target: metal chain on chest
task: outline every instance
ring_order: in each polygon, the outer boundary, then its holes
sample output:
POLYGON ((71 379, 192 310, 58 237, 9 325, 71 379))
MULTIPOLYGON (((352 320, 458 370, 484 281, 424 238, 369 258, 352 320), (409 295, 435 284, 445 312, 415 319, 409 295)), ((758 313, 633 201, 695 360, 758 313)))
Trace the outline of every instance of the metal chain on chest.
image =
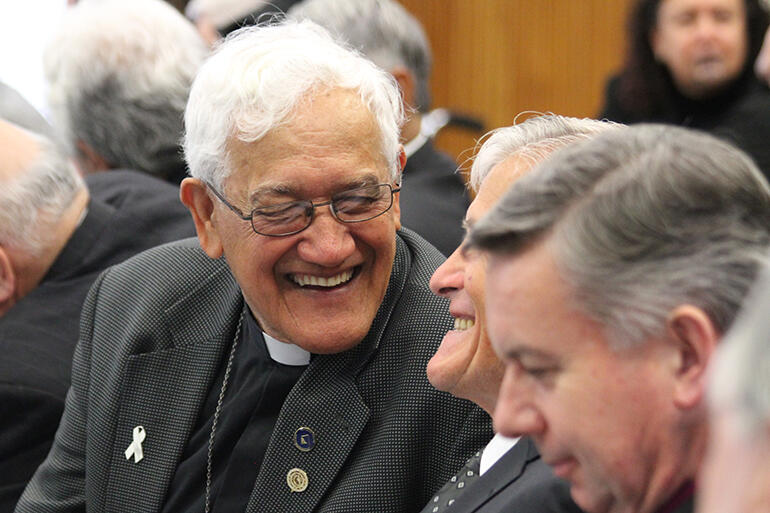
POLYGON ((205 513, 210 513, 210 495, 212 468, 212 461, 213 445, 216 432, 216 428, 227 386, 235 353, 239 342, 244 312, 242 309, 238 323, 231 350, 229 355, 227 364, 212 423, 211 431, 208 444, 207 459, 206 484, 205 495, 205 513))

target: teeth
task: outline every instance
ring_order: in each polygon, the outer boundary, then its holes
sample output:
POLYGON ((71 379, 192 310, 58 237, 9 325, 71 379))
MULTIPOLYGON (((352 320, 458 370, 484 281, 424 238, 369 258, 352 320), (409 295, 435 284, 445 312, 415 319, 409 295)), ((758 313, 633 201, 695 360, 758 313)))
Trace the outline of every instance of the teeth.
POLYGON ((460 330, 460 331, 469 329, 473 327, 475 323, 474 319, 460 318, 454 318, 454 330, 460 330))
POLYGON ((292 280, 300 286, 310 286, 333 287, 350 280, 353 274, 353 270, 352 269, 331 277, 322 277, 311 275, 291 275, 292 280))

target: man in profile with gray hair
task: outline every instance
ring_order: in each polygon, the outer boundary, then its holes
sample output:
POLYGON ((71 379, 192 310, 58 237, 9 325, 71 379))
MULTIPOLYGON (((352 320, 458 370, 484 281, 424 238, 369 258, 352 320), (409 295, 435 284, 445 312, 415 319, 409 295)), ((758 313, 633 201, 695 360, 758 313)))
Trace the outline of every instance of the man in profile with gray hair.
POLYGON ((177 188, 146 175, 127 171, 91 175, 84 181, 66 155, 49 140, 0 120, 0 346, 2 350, 0 361, 0 511, 10 511, 33 473, 48 452, 61 414, 70 380, 71 360, 78 337, 78 324, 81 308, 89 288, 101 271, 155 245, 190 236, 194 233, 193 224, 177 197, 177 188))
POLYGON ((399 181, 405 158, 398 136, 404 112, 394 79, 362 56, 341 46, 322 28, 308 21, 246 28, 231 35, 199 69, 185 113, 185 154, 192 177, 184 180, 179 191, 195 222, 198 238, 153 249, 102 274, 85 302, 80 342, 73 362, 73 384, 53 449, 23 494, 16 511, 66 511, 74 507, 94 512, 279 511, 283 513, 321 511, 417 512, 431 496, 491 434, 489 418, 480 408, 432 389, 424 374, 425 365, 451 322, 446 303, 430 293, 428 280, 443 257, 431 245, 400 224, 399 181))
POLYGON ((104 0, 81 2, 68 8, 44 52, 44 69, 54 126, 75 155, 77 164, 83 174, 122 168, 145 172, 177 185, 186 175, 179 142, 182 136, 184 109, 193 77, 208 52, 206 44, 191 23, 163 0, 104 0))
POLYGON ((422 126, 423 115, 430 107, 429 81, 432 56, 427 38, 419 21, 395 0, 303 0, 288 11, 288 17, 311 20, 327 28, 330 32, 360 51, 380 67, 392 74, 398 83, 407 111, 407 118, 401 132, 407 159, 400 198, 401 214, 405 226, 417 232, 447 256, 458 247, 463 237, 462 222, 468 203, 466 190, 453 158, 435 149, 422 126))
POLYGON ((705 395, 706 371, 722 334, 728 329, 765 260, 770 239, 770 188, 754 163, 740 150, 705 134, 674 127, 642 125, 610 132, 564 149, 517 182, 492 211, 471 230, 470 246, 490 253, 487 293, 490 338, 506 369, 494 417, 496 429, 504 435, 530 435, 555 474, 570 481, 572 499, 588 513, 693 511, 693 487, 702 462, 708 429, 705 395))

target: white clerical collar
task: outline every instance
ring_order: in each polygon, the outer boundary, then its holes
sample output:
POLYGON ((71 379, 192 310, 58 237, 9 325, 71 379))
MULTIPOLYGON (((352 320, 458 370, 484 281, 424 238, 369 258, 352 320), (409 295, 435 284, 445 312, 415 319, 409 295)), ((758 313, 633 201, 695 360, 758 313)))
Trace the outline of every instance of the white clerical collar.
POLYGON ((503 436, 496 433, 492 440, 487 445, 483 451, 481 457, 479 475, 483 475, 488 470, 519 441, 520 437, 512 438, 503 436))
POLYGON ((283 365, 298 366, 304 366, 309 364, 310 360, 310 353, 300 347, 290 343, 282 342, 274 338, 263 332, 263 336, 265 341, 268 352, 272 360, 283 365))

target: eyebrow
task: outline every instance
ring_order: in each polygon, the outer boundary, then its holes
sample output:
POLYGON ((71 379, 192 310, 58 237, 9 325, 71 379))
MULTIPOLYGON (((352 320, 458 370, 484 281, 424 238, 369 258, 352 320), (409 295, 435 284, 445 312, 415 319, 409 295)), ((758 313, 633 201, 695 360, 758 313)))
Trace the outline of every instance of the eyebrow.
MULTIPOLYGON (((292 184, 284 183, 268 183, 258 187, 249 193, 249 200, 251 205, 258 204, 260 199, 267 196, 286 196, 296 198, 301 198, 302 194, 300 189, 292 184)), ((372 173, 368 173, 344 183, 334 192, 331 195, 350 189, 382 183, 377 175, 372 173)))
POLYGON ((507 359, 520 361, 523 358, 529 357, 534 358, 551 360, 556 359, 554 355, 547 353, 535 348, 526 348, 514 348, 503 352, 503 358, 507 359))

